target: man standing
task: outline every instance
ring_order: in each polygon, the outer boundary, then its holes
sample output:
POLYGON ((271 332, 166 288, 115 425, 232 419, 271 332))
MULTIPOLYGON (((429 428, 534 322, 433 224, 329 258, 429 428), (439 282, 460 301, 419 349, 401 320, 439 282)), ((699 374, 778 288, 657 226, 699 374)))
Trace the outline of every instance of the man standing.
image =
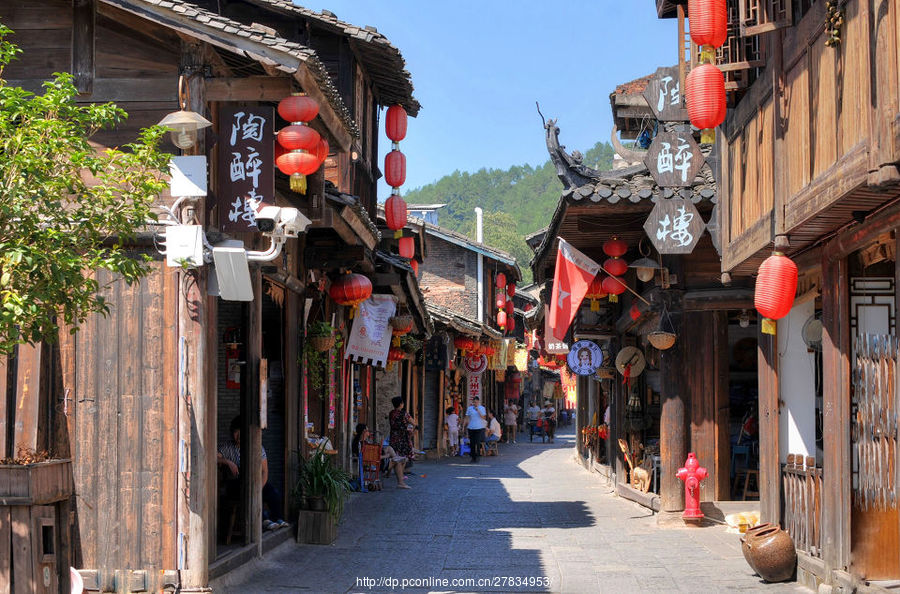
POLYGON ((537 406, 535 401, 531 400, 530 407, 526 410, 527 418, 527 424, 528 426, 530 439, 533 438, 534 433, 537 422, 541 414, 541 409, 537 406))
POLYGON ((511 399, 506 406, 504 412, 504 423, 506 427, 507 443, 511 442, 516 444, 516 434, 518 418, 518 407, 511 399))
POLYGON ((469 435, 471 462, 476 464, 478 461, 479 451, 484 438, 485 429, 487 425, 486 408, 480 405, 480 398, 476 396, 472 398, 472 404, 467 408, 465 424, 469 435))

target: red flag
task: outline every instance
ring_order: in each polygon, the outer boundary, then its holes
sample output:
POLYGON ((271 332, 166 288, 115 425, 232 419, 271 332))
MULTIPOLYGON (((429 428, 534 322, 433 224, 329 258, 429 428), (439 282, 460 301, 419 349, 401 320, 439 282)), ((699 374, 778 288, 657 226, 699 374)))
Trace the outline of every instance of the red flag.
POLYGON ((577 312, 580 305, 592 281, 600 269, 599 265, 560 237, 559 243, 550 308, 549 321, 555 338, 562 341, 577 312))

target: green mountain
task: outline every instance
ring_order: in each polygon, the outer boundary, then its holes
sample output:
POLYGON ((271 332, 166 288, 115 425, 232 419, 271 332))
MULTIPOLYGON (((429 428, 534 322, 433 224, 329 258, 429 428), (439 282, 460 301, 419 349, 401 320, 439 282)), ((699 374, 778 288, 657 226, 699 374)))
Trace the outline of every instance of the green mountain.
MULTIPOLYGON (((529 165, 513 166, 506 170, 494 169, 482 169, 474 173, 456 171, 431 184, 411 191, 404 196, 409 204, 447 203, 446 207, 439 211, 439 222, 441 226, 475 237, 475 221, 474 208, 480 206, 484 211, 484 233, 485 243, 508 252, 515 256, 525 277, 525 282, 531 282, 532 275, 528 265, 533 253, 525 242, 524 237, 548 225, 558 203, 562 187, 550 158, 536 169, 529 165)), ((614 150, 609 143, 599 142, 584 154, 584 164, 599 170, 611 170, 614 150)))

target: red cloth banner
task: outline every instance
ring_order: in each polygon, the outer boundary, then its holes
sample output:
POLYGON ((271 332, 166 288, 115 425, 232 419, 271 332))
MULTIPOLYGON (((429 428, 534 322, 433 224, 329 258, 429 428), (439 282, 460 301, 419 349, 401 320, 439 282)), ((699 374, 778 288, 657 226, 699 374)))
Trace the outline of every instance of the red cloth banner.
POLYGON ((562 342, 592 281, 600 269, 598 264, 560 237, 555 270, 549 316, 549 323, 553 331, 553 336, 562 342))

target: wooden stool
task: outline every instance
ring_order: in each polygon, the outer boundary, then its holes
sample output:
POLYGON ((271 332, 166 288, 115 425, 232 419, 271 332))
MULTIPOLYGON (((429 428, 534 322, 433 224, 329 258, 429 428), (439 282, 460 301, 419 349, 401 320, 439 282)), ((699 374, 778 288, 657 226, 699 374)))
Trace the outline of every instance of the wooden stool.
POLYGON ((745 469, 743 472, 745 473, 742 500, 746 500, 748 495, 752 496, 759 497, 759 471, 754 469, 745 469), (754 476, 755 490, 749 490, 750 476, 754 476))

